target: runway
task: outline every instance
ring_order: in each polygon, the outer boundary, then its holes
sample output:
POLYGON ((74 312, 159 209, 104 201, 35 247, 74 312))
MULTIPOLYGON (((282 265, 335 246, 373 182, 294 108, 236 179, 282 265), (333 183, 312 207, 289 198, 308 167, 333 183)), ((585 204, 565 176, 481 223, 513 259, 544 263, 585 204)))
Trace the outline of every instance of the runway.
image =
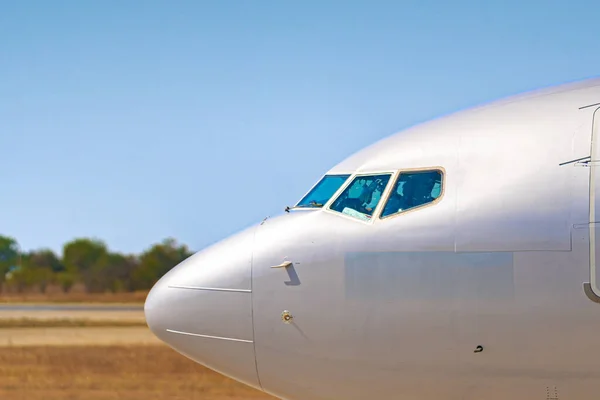
POLYGON ((73 328, 14 328, 0 329, 0 347, 23 346, 95 346, 118 345, 161 345, 162 343, 145 327, 103 327, 99 328, 95 327, 75 327, 73 328))
POLYGON ((0 330, 0 347, 10 346, 65 345, 122 345, 145 344, 158 344, 159 342, 146 326, 117 326, 126 322, 133 322, 140 325, 146 324, 142 305, 94 304, 0 304, 0 322, 3 326, 0 330), (64 327, 55 322, 66 321, 73 321, 81 326, 64 327), (87 322, 102 322, 103 327, 83 326, 87 322), (35 327, 35 321, 43 321, 50 327, 35 327), (11 321, 19 321, 13 328, 11 321))

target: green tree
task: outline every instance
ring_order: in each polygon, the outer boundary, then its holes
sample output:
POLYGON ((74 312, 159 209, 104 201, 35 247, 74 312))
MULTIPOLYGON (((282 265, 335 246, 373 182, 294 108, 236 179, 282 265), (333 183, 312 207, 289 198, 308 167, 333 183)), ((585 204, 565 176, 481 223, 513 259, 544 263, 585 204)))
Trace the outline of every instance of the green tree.
POLYGON ((29 258, 29 253, 25 253, 21 255, 21 265, 16 269, 12 270, 10 274, 7 275, 6 283, 11 287, 16 289, 20 294, 32 286, 36 283, 36 279, 35 272, 28 266, 29 258))
POLYGON ((139 256, 121 254, 117 252, 110 252, 104 242, 90 238, 78 238, 65 244, 61 259, 49 249, 42 249, 21 253, 16 239, 8 236, 0 236, 0 291, 6 282, 20 291, 37 286, 41 292, 45 292, 50 284, 59 284, 64 292, 70 291, 74 284, 79 282, 83 283, 87 292, 122 291, 144 290, 149 288, 168 271, 192 254, 186 246, 178 243, 172 238, 165 239, 160 243, 155 244, 139 256))
MULTIPOLYGON (((83 238, 78 238, 64 245, 63 251, 62 262, 69 277, 78 278, 83 282, 87 292, 99 292, 104 290, 104 280, 103 271, 108 263, 108 251, 105 243, 97 239, 83 238)), ((68 275, 62 275, 61 278, 65 279, 68 275)), ((69 283, 67 278, 66 283, 69 283)))
POLYGON ((20 259, 20 251, 18 243, 14 238, 7 236, 0 235, 0 292, 1 292, 7 276, 7 273, 16 267, 20 267, 21 260, 20 259))
POLYGON ((86 287, 90 287, 90 291, 97 292, 103 292, 108 291, 115 292, 127 290, 131 290, 131 275, 137 265, 135 257, 107 251, 92 266, 87 275, 89 279, 85 279, 86 287))
POLYGON ((104 272, 106 279, 106 286, 111 292, 132 291, 134 290, 132 275, 138 266, 138 261, 136 257, 132 255, 125 255, 118 253, 109 253, 106 268, 104 272))
POLYGON ((150 249, 144 252, 140 257, 139 264, 133 274, 133 285, 136 290, 146 290, 151 288, 153 284, 172 268, 187 258, 192 254, 185 245, 178 245, 176 241, 171 238, 167 238, 161 243, 153 245, 150 249))
POLYGON ((45 294, 48 285, 55 281, 56 273, 65 270, 60 260, 52 250, 46 249, 42 249, 40 250, 32 251, 28 253, 26 258, 23 263, 23 269, 28 271, 26 272, 32 276, 29 279, 31 284, 39 285, 40 291, 45 294))
POLYGON ((61 271, 63 272, 59 272, 56 276, 56 280, 62 289, 64 293, 68 293, 72 288, 73 286, 77 281, 77 276, 75 273, 68 271, 61 271))

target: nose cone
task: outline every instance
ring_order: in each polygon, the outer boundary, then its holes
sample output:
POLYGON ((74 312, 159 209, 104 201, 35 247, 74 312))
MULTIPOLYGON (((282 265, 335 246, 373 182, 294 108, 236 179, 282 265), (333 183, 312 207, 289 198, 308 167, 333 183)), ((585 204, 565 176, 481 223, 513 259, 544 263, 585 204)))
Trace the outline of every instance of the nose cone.
POLYGON ((148 295, 144 306, 147 325, 156 336, 175 350, 201 364, 253 387, 260 388, 256 367, 253 341, 251 287, 251 270, 252 250, 255 228, 251 228, 212 246, 192 256, 171 270, 157 282, 148 295))

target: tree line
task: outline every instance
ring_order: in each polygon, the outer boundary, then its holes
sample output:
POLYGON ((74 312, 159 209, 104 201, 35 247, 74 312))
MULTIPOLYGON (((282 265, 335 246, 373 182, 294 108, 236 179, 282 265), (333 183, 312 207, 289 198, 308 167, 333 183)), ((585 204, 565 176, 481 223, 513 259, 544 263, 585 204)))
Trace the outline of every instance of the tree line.
POLYGON ((140 254, 124 254, 111 251, 102 240, 87 238, 77 238, 65 244, 60 255, 49 249, 42 249, 22 252, 16 239, 10 236, 0 235, 0 292, 4 288, 21 292, 35 290, 45 293, 49 286, 59 286, 63 292, 67 293, 77 284, 82 284, 87 293, 120 292, 130 292, 150 289, 155 282, 173 267, 193 254, 186 245, 180 244, 170 238, 154 245, 140 254))

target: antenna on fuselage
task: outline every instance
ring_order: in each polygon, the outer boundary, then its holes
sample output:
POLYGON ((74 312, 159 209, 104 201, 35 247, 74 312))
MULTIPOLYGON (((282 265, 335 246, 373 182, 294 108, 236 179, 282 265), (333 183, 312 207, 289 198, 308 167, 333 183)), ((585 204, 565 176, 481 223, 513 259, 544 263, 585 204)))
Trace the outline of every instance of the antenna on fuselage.
POLYGON ((586 163, 590 161, 591 161, 591 156, 588 156, 584 157, 572 160, 558 164, 561 166, 567 165, 573 163, 581 162, 585 160, 586 163))

